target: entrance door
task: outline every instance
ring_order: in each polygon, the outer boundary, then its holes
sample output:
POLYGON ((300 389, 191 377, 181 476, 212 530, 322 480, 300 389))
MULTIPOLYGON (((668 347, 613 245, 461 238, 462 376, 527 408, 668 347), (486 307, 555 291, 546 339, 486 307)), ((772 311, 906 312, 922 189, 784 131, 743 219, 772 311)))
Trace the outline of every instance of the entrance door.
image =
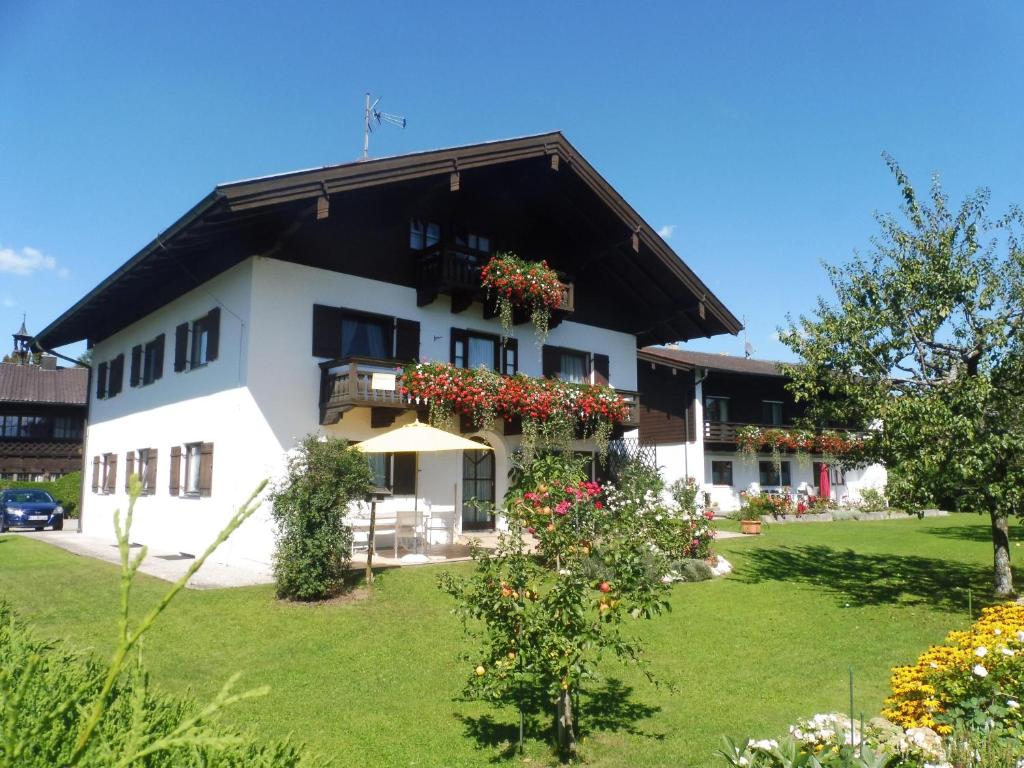
POLYGON ((463 454, 462 513, 462 525, 463 531, 493 530, 495 526, 494 514, 495 490, 495 463, 494 452, 489 450, 465 450, 463 454))

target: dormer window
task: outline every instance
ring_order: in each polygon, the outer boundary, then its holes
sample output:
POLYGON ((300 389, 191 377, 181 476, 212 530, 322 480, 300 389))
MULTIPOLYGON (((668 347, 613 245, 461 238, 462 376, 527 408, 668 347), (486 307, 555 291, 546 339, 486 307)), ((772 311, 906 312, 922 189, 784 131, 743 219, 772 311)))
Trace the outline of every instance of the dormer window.
POLYGON ((415 219, 410 220, 410 234, 409 245, 412 250, 423 250, 432 247, 440 242, 441 236, 441 230, 440 225, 434 222, 431 222, 415 219))

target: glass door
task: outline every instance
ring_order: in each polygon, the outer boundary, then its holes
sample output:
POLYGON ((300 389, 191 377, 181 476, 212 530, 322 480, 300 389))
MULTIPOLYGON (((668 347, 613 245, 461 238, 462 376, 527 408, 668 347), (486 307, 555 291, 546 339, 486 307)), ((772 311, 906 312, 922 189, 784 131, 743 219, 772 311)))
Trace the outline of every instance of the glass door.
POLYGON ((495 474, 495 463, 494 452, 489 450, 468 450, 463 452, 462 517, 462 531, 494 530, 495 474))

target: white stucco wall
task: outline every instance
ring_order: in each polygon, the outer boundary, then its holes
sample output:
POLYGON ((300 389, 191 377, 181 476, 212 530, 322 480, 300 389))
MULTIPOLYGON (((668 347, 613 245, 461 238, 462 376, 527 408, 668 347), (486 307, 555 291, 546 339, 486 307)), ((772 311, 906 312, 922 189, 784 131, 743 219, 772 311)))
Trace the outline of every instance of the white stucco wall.
MULTIPOLYGON (((126 507, 125 452, 142 448, 158 449, 157 491, 138 502, 132 540, 161 549, 199 554, 261 479, 280 477, 288 453, 305 434, 318 433, 360 440, 385 431, 370 429, 369 409, 353 409, 337 425, 319 426, 320 369, 311 353, 313 304, 322 304, 391 315, 420 322, 420 359, 449 361, 451 327, 500 333, 497 319, 484 320, 479 303, 458 314, 451 313, 447 295, 424 308, 417 308, 414 289, 255 256, 94 346, 94 362, 108 361, 120 353, 126 356, 123 392, 113 398, 98 401, 90 391, 91 409, 85 448, 89 464, 84 481, 83 528, 86 535, 113 536, 113 510, 126 507), (174 373, 174 326, 201 317, 218 304, 221 308, 219 358, 200 369, 174 373), (214 443, 212 494, 208 499, 169 495, 171 447, 193 442, 214 443), (148 386, 129 387, 131 346, 145 343, 161 333, 165 333, 164 377, 148 386), (108 495, 91 492, 92 457, 110 452, 119 456, 116 491, 108 495)), ((423 455, 419 464, 419 498, 395 498, 385 503, 380 510, 428 508, 441 523, 431 535, 436 542, 448 541, 460 533, 462 455, 423 455)), ((552 331, 547 343, 609 355, 610 384, 623 389, 636 390, 635 337, 566 321, 552 331)), ((226 562, 241 559, 269 562, 274 532, 265 507, 218 552, 215 559, 226 562)), ((517 327, 520 371, 532 376, 541 376, 541 351, 530 326, 517 327)), ((496 498, 500 500, 507 488, 507 459, 519 439, 483 433, 496 452, 496 498)), ((411 412, 396 422, 396 426, 414 418, 411 412)), ((593 444, 579 443, 578 449, 591 449, 593 444)))

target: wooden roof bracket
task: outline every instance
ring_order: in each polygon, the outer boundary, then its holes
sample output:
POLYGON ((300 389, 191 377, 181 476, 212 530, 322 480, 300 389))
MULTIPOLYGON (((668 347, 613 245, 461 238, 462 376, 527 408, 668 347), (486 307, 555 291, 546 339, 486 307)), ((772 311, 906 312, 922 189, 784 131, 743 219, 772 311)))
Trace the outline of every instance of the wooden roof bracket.
POLYGON ((317 200, 316 211, 316 220, 328 219, 330 205, 326 182, 322 180, 320 181, 321 193, 317 200))
POLYGON ((450 192, 455 192, 460 191, 460 186, 461 180, 459 166, 457 158, 453 158, 452 162, 453 170, 450 174, 449 181, 450 192))

